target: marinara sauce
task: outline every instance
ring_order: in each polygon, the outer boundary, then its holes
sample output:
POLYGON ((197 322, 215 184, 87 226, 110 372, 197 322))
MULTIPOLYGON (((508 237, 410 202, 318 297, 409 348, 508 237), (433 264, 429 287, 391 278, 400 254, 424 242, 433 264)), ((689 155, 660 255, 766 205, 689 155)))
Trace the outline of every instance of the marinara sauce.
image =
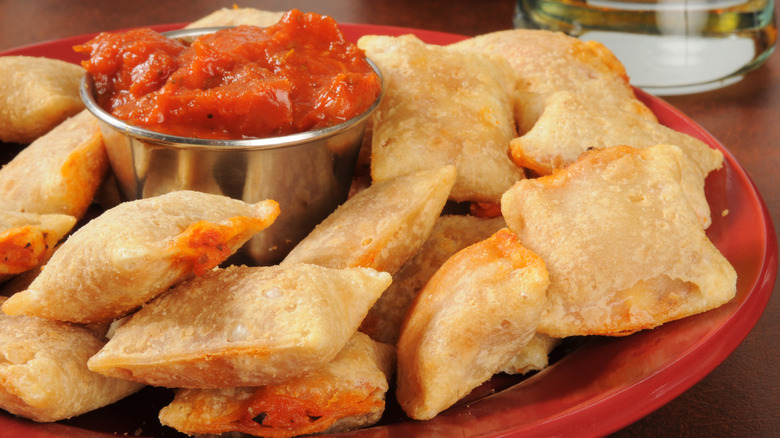
POLYGON ((372 105, 382 90, 380 79, 365 60, 363 51, 345 38, 331 17, 291 10, 277 24, 267 27, 239 26, 199 37, 190 44, 170 39, 150 29, 143 28, 120 33, 103 33, 74 49, 91 57, 82 63, 95 80, 98 103, 107 111, 133 125, 172 135, 216 139, 244 139, 286 135, 338 124, 362 113, 372 105))

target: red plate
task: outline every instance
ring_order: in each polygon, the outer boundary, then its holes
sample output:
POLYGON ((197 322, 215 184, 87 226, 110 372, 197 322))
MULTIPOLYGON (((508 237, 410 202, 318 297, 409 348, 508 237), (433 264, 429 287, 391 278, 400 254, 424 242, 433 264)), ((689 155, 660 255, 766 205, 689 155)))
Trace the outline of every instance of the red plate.
MULTIPOLYGON (((589 337, 567 342, 566 352, 547 369, 526 379, 498 376, 468 397, 471 401, 453 408, 426 422, 407 421, 391 399, 382 424, 348 436, 428 437, 543 436, 601 436, 622 428, 655 410, 695 384, 725 359, 747 335, 761 315, 770 297, 777 273, 777 246, 774 228, 763 200, 745 171, 722 145, 701 127, 664 101, 637 90, 639 98, 649 106, 663 124, 696 137, 725 153, 724 168, 710 174, 706 182, 706 192, 712 211, 712 224, 707 232, 708 236, 733 265, 738 273, 737 294, 733 301, 717 309, 622 338, 589 337)), ((170 391, 158 388, 147 388, 139 393, 108 407, 65 421, 49 424, 39 424, 16 418, 0 410, 0 429, 4 435, 36 437, 106 437, 110 434, 137 436, 179 436, 158 424, 157 413, 171 398, 170 391)), ((397 35, 413 32, 428 43, 445 44, 466 38, 458 35, 395 27, 343 24, 341 29, 353 40, 364 34, 397 35)), ((23 47, 0 54, 44 56, 73 61, 80 60, 70 47, 88 39, 90 34, 23 47)), ((182 25, 155 26, 158 31, 175 29, 182 25)))

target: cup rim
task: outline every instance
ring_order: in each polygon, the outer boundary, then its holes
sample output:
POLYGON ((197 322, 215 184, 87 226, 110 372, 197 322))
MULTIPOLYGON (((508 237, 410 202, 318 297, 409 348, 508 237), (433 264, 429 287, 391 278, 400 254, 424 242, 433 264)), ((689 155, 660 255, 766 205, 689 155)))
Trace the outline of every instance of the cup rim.
MULTIPOLYGON (((380 92, 374 102, 363 113, 343 122, 323 128, 296 133, 283 136, 258 138, 234 139, 212 139, 180 136, 162 133, 136 126, 114 116, 98 105, 94 97, 95 89, 94 80, 91 74, 85 73, 80 82, 79 94, 87 110, 100 120, 108 125, 113 129, 126 135, 145 141, 173 147, 197 149, 208 149, 216 146, 222 149, 273 149, 294 146, 328 138, 334 136, 360 124, 376 110, 384 96, 384 79, 378 66, 368 57, 364 56, 365 60, 374 72, 378 75, 380 84, 380 92)), ((163 32, 162 34, 170 38, 183 38, 203 35, 232 27, 212 27, 185 29, 163 32)))

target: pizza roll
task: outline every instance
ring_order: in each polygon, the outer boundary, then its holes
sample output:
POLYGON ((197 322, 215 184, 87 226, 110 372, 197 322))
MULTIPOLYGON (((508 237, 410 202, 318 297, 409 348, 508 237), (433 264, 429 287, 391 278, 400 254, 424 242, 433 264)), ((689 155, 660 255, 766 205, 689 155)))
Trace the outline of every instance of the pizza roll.
POLYGON ((231 8, 221 8, 185 26, 185 28, 199 28, 219 26, 227 26, 250 25, 265 27, 277 23, 282 17, 285 12, 268 11, 251 8, 240 8, 235 6, 231 8))
POLYGON ((262 267, 231 266, 223 270, 214 270, 182 284, 142 308, 117 329, 105 347, 88 361, 90 369, 107 375, 159 386, 208 388, 275 384, 322 367, 335 357, 355 332, 370 307, 390 283, 390 275, 367 268, 332 269, 313 265, 298 265, 262 267))
POLYGON ((84 69, 78 65, 59 60, 41 57, 21 56, 2 56, 0 60, 0 142, 29 143, 48 132, 66 119, 84 109, 84 105, 79 96, 79 83, 84 74, 84 69))
POLYGON ((502 229, 489 238, 460 251, 452 257, 437 271, 418 296, 403 326, 398 343, 398 355, 397 398, 404 411, 413 419, 430 419, 465 396, 500 370, 535 335, 545 301, 545 292, 549 283, 548 273, 542 259, 523 247, 515 235, 506 229, 502 229))
POLYGON ((549 174, 572 163, 587 149, 623 145, 642 148, 664 143, 674 144, 681 148, 702 170, 706 174, 720 167, 723 160, 722 153, 694 137, 674 130, 657 122, 649 121, 634 114, 609 105, 597 104, 573 93, 561 92, 552 96, 541 118, 529 133, 512 140, 512 154, 515 161, 521 161, 541 174, 549 174), (540 168, 531 165, 532 161, 542 163, 540 168))
POLYGON ((62 244, 27 290, 16 294, 3 305, 2 310, 10 314, 26 314, 79 323, 109 322, 128 313, 193 274, 201 274, 222 262, 255 234, 273 223, 279 212, 278 204, 271 200, 251 204, 221 196, 189 191, 179 191, 156 197, 123 203, 105 212, 76 231, 62 244))
POLYGON ((397 37, 373 36, 360 37, 358 44, 379 67, 388 85, 382 102, 372 117, 371 170, 373 181, 384 181, 413 171, 455 165, 459 174, 449 197, 456 201, 482 201, 497 202, 503 192, 524 175, 523 170, 512 163, 507 154, 509 141, 516 136, 511 97, 513 86, 512 72, 505 60, 485 55, 453 51, 441 46, 428 45, 411 35, 397 37))
POLYGON ((584 152, 591 148, 600 148, 619 145, 628 145, 638 148, 644 148, 663 143, 677 145, 685 154, 687 159, 683 162, 681 183, 688 199, 694 207, 704 229, 711 225, 711 213, 703 192, 706 175, 722 166, 723 158, 722 153, 693 137, 657 123, 648 121, 627 112, 601 105, 594 105, 570 93, 561 93, 552 97, 542 117, 529 133, 513 140, 511 144, 512 155, 518 164, 531 168, 542 175, 551 173, 572 163, 584 152))
POLYGON ((12 160, 0 169, 0 210, 45 214, 65 214, 81 218, 91 203, 96 192, 108 173, 108 160, 98 122, 88 111, 84 110, 77 115, 63 122, 25 148, 12 160))
POLYGON ((508 374, 526 374, 532 371, 539 371, 547 367, 549 362, 549 356, 553 349, 560 344, 561 340, 541 333, 536 333, 527 344, 520 349, 512 359, 511 359, 502 367, 501 372, 508 374))
POLYGON ((335 268, 360 266, 369 267, 393 274, 417 252, 430 233, 446 202, 457 173, 452 165, 441 168, 417 172, 372 185, 349 199, 323 221, 287 255, 281 264, 300 263, 311 263, 335 268))
POLYGON ((72 228, 77 221, 73 216, 57 214, 42 215, 29 213, 7 212, 0 211, 0 253, 2 257, 0 261, 0 281, 10 276, 24 272, 39 266, 50 257, 56 245, 72 228))
POLYGON ((235 432, 267 437, 289 437, 312 434, 345 432, 377 423, 384 411, 388 380, 393 371, 395 360, 394 347, 372 341, 367 335, 357 332, 333 360, 321 368, 278 384, 258 387, 242 387, 207 389, 179 389, 172 403, 161 410, 159 416, 161 423, 190 435, 235 432))
POLYGON ((649 108, 636 98, 624 67, 609 49, 595 41, 584 41, 562 33, 543 30, 516 29, 487 33, 452 44, 450 48, 456 50, 496 55, 506 59, 512 67, 515 77, 515 113, 518 130, 521 135, 530 130, 544 111, 549 97, 559 91, 566 91, 585 97, 596 105, 614 106, 649 121, 657 121, 656 117, 649 108))
POLYGON ((659 145, 642 149, 620 146, 591 151, 567 168, 545 177, 520 182, 503 196, 502 209, 509 228, 519 236, 523 244, 543 258, 550 273, 551 283, 547 294, 548 304, 538 330, 555 337, 622 334, 655 327, 667 322, 718 307, 732 299, 736 291, 736 271, 707 237, 680 184, 685 156, 677 146, 659 145))
MULTIPOLYGON (((105 341, 88 328, 68 323, 27 316, 9 316, 0 312, 0 401, 0 408, 17 415, 39 422, 50 422, 68 418, 105 406, 137 391, 143 386, 137 383, 106 377, 87 369, 87 360, 103 346, 105 341)), ((0 303, 5 299, 0 296, 0 303)))
POLYGON ((396 345, 405 315, 418 293, 444 262, 461 249, 488 238, 506 225, 502 217, 486 219, 463 215, 445 215, 438 218, 429 237, 415 256, 404 265, 393 277, 393 282, 372 307, 359 329, 377 341, 396 345))

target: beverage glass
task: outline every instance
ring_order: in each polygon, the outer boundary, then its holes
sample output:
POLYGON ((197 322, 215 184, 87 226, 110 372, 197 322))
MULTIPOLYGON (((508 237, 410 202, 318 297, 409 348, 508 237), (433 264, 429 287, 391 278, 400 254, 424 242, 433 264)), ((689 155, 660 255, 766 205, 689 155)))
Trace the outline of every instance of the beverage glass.
POLYGON ((602 43, 613 52, 624 65, 633 85, 657 95, 686 94, 718 88, 739 81, 744 75, 760 66, 773 52, 777 36, 777 31, 773 0, 518 0, 514 22, 516 28, 537 28, 560 31, 584 40, 594 40, 602 43))

